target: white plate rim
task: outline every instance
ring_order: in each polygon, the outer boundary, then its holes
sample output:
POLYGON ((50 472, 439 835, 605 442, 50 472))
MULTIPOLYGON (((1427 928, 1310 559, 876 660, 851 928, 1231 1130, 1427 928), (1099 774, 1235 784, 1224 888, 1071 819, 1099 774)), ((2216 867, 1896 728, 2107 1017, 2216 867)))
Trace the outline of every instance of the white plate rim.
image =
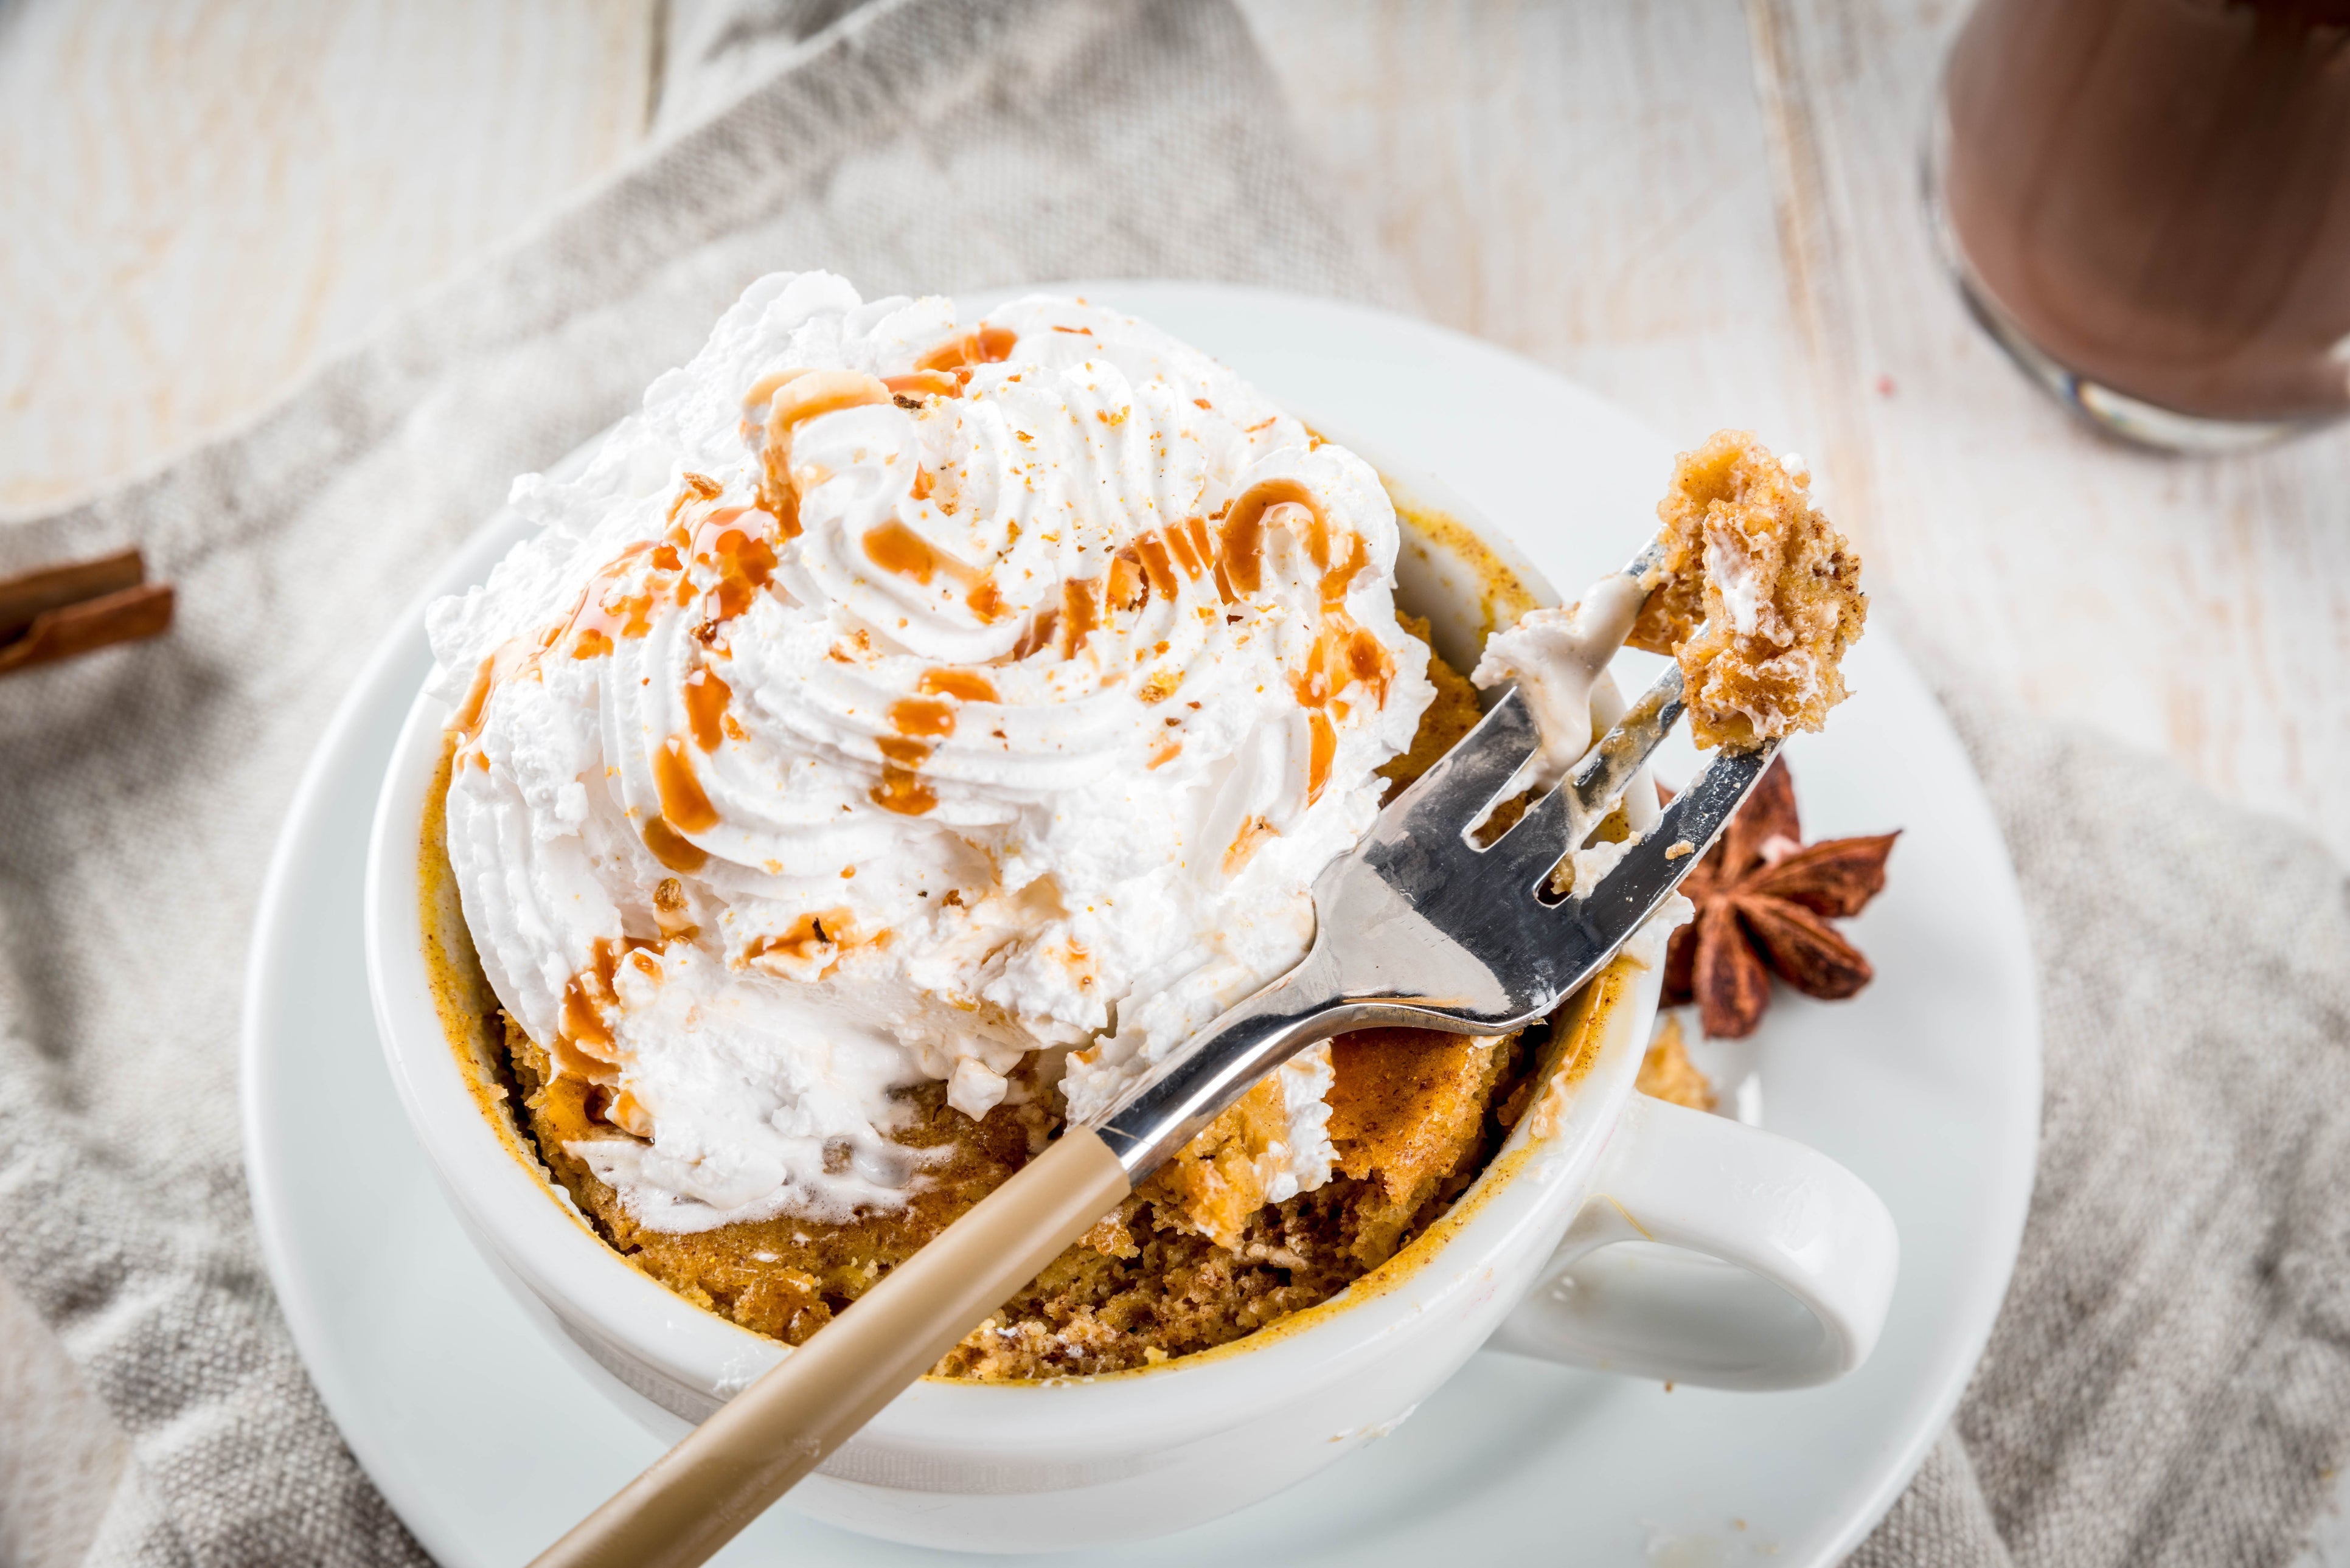
MULTIPOLYGON (((265 873, 245 970, 239 1040, 239 1111, 248 1190, 263 1258, 296 1347, 347 1444, 395 1511, 435 1556, 457 1556, 433 1501, 407 1485, 408 1471, 380 1442, 339 1374, 326 1325, 327 1306, 312 1297, 298 1264, 300 1237, 281 1195, 286 1179, 270 1131, 269 1040, 263 1023, 278 977, 286 908, 299 898, 301 844, 323 807, 341 755, 371 721, 386 675, 414 650, 424 605, 469 576, 474 556, 484 555, 494 518, 466 538, 427 589, 410 604, 368 658, 304 768, 265 873)), ((1556 373, 1464 333, 1371 307, 1254 286, 1177 280, 1087 280, 984 291, 966 297, 973 309, 1033 291, 1097 296, 1154 319, 1153 302, 1262 311, 1277 316, 1333 317, 1443 357, 1466 357, 1513 376, 1532 373, 1602 420, 1646 430, 1622 410, 1556 373)), ((1835 1563, 1857 1545, 1898 1499, 1953 1414, 1987 1343, 2012 1272, 2032 1192, 2033 1172, 2030 1162, 1987 1186, 1986 1213, 1999 1210, 2000 1263, 1975 1278, 1975 1324, 1939 1362, 1923 1413, 1870 1469, 1869 1481, 1804 1561, 1835 1563)), ((2039 1016, 2033 994, 2025 1074, 2011 1083, 2011 1098, 2029 1110, 2030 1147, 2036 1149, 2041 1102, 2039 1016)), ((2002 861, 2017 936, 2022 937, 2022 908, 2011 867, 2002 861)), ((393 689, 402 711, 409 693, 393 689)))

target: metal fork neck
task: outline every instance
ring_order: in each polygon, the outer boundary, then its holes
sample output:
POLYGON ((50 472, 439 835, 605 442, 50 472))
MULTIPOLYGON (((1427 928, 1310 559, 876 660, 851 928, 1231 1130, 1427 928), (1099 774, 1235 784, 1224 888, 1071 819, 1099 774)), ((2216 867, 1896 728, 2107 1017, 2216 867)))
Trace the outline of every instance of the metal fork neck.
POLYGON ((1305 960, 1289 972, 1220 1016, 1201 1035, 1184 1044, 1180 1057, 1149 1078, 1096 1128, 1137 1184, 1170 1159, 1248 1089, 1301 1049, 1355 1026, 1355 1012, 1344 1006, 1337 981, 1337 967, 1319 937, 1305 960))

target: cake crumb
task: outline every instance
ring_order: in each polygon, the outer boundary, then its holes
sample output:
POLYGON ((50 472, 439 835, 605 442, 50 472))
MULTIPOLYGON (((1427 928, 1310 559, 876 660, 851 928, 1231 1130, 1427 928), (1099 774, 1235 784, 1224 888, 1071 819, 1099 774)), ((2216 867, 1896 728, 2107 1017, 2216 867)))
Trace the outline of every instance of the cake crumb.
POLYGON ((1725 431, 1678 459, 1670 487, 1658 508, 1665 556, 1659 578, 1628 639, 1629 646, 1673 656, 1681 667, 1693 741, 1700 746, 1745 750, 1795 730, 1818 731, 1828 711, 1846 697, 1839 661, 1863 631, 1866 610, 1856 552, 1809 500, 1809 471, 1797 462, 1776 459, 1751 432, 1725 431))
POLYGON ((1669 1014, 1663 1019, 1639 1068, 1636 1083, 1638 1092, 1693 1109, 1711 1112, 1716 1107, 1717 1098, 1709 1079, 1690 1059, 1679 1017, 1669 1014))

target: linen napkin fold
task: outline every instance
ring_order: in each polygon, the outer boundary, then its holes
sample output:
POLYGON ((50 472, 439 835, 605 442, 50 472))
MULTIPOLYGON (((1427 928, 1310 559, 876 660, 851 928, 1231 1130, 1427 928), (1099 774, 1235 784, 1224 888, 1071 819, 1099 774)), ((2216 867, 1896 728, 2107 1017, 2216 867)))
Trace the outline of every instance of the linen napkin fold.
POLYGON ((832 266, 868 293, 945 292, 1080 275, 1200 275, 1370 298, 1389 293, 1304 173, 1276 83, 1231 6, 1187 0, 883 0, 857 7, 745 4, 740 33, 778 51, 783 68, 468 280, 408 311, 369 346, 327 367, 260 423, 93 504, 0 528, 0 572, 135 541, 182 595, 179 626, 169 639, 9 680, 0 700, 0 1272, 58 1334, 130 1437, 134 1474, 100 1534, 102 1556, 222 1568, 421 1561, 344 1449, 307 1380, 274 1305, 255 1248, 240 1160, 234 1075, 239 988, 259 883, 290 794, 331 711, 368 651, 446 553, 502 503, 513 475, 544 467, 630 407, 655 374, 687 358, 746 283, 774 269, 832 266))
MULTIPOLYGON (((422 1560, 343 1449, 293 1354, 258 1265, 239 1164, 234 1077, 238 983, 260 873, 302 762, 363 655, 444 554, 501 501, 512 474, 543 466, 612 419, 659 370, 684 359, 746 281, 773 268, 833 265, 872 295, 1087 275, 1200 275, 1378 298, 1395 292, 1306 179, 1273 79, 1229 6, 1179 0, 883 0, 863 6, 746 3, 736 33, 767 48, 768 78, 473 277, 406 314, 370 346, 328 367, 260 424, 95 504, 0 530, 0 570, 134 540, 183 592, 172 638, 10 681, 0 701, 0 1270, 59 1333, 131 1438, 134 1473, 92 1556, 150 1564, 369 1563, 422 1560)), ((2122 748, 2065 736, 1960 693, 1950 701, 2010 835, 2041 955, 2048 1054, 2047 1147, 2014 1293, 1953 1433, 1856 1561, 1877 1564, 2271 1563, 2291 1554, 2350 1420, 2342 1192, 2350 934, 2342 869, 2307 839, 2211 798, 2122 748)))
POLYGON ((2343 865, 2305 832, 2213 797, 2166 760, 2012 712, 1968 690, 1944 685, 1943 695, 2000 816, 2023 893, 2039 974, 2046 1056, 2043 1143, 2024 1241, 2007 1302, 1955 1422, 1908 1492, 1853 1562, 1866 1568, 2178 1568, 2290 1563, 2330 1486, 2350 1429, 2350 889, 2343 865))

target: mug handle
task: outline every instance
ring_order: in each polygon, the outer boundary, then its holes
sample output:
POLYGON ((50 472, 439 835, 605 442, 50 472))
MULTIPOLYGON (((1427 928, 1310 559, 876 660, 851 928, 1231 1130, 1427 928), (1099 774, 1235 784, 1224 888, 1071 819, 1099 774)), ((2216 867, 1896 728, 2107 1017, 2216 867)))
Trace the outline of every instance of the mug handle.
POLYGON ((1887 1318, 1898 1266, 1899 1240, 1889 1210, 1874 1191, 1843 1166, 1804 1145, 1732 1120, 1636 1094, 1622 1111, 1590 1194, 1534 1288, 1487 1344, 1490 1348, 1626 1375, 1739 1390, 1790 1389, 1828 1382, 1858 1366, 1871 1352, 1887 1318))

